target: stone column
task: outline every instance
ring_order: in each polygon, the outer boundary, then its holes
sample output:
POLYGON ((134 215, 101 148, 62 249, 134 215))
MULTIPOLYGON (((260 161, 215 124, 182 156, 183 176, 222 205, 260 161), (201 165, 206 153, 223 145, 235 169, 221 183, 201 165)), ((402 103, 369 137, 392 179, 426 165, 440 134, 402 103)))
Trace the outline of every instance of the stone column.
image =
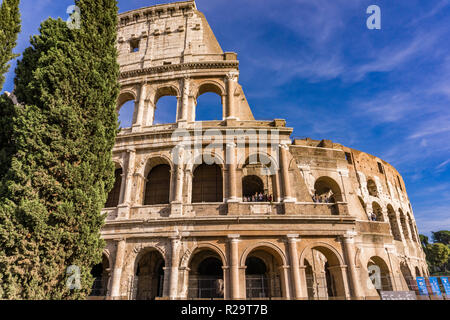
POLYGON ((133 175, 135 160, 136 151, 133 149, 129 149, 127 150, 128 156, 128 160, 126 174, 125 179, 124 204, 130 205, 131 203, 132 185, 133 183, 132 178, 133 180, 133 175))
POLYGON ((186 267, 179 268, 183 275, 183 287, 180 294, 180 298, 183 299, 187 299, 189 294, 189 278, 190 268, 186 267))
MULTIPOLYGON (((289 266, 283 265, 284 266, 279 267, 280 273, 282 277, 281 278, 281 285, 282 297, 288 300, 292 299, 291 298, 290 286, 289 281, 289 266)), ((271 279, 274 279, 274 277, 271 277, 271 279)))
POLYGON ((289 148, 286 144, 279 145, 280 149, 280 157, 281 169, 281 173, 283 188, 283 201, 286 202, 295 202, 295 200, 292 195, 292 191, 289 174, 289 164, 288 160, 289 148))
POLYGON ((233 143, 226 143, 227 150, 226 148, 226 163, 228 167, 227 173, 228 179, 228 193, 227 191, 228 197, 227 202, 238 202, 239 200, 237 196, 237 191, 236 168, 236 155, 235 151, 236 149, 236 145, 233 141, 233 143))
POLYGON ((301 266, 299 267, 300 285, 300 290, 301 290, 299 298, 304 300, 306 299, 307 301, 308 297, 308 291, 306 275, 306 266, 301 266))
POLYGON ((228 235, 230 245, 229 246, 230 250, 229 254, 230 258, 230 271, 231 293, 231 299, 239 299, 240 297, 239 286, 240 288, 239 277, 239 259, 238 244, 240 235, 228 235))
MULTIPOLYGON (((297 244, 299 235, 297 234, 287 234, 288 241, 291 273, 293 281, 293 299, 299 299, 302 297, 301 288, 301 283, 299 265, 299 260, 297 248, 297 244)), ((306 282, 303 284, 306 285, 306 282)))
POLYGON ((124 259, 126 243, 126 239, 119 239, 121 240, 117 240, 117 245, 115 261, 112 280, 111 285, 111 298, 114 299, 119 299, 121 296, 120 288, 122 271, 124 259))
POLYGON ((229 285, 230 281, 229 278, 229 266, 222 266, 223 274, 224 293, 224 298, 225 300, 229 300, 231 297, 229 285))
POLYGON ((145 101, 146 97, 147 87, 145 82, 143 82, 140 87, 140 95, 138 103, 137 110, 136 120, 134 124, 132 126, 132 132, 138 132, 141 130, 143 123, 143 117, 145 105, 145 101))
POLYGON ((227 102, 226 115, 226 119, 237 119, 235 107, 234 94, 235 89, 238 77, 238 72, 231 72, 227 74, 227 102))
POLYGON ((155 112, 156 106, 154 102, 150 100, 148 103, 147 112, 145 123, 146 126, 151 126, 153 125, 155 112))
POLYGON ((178 267, 179 257, 178 252, 179 252, 178 248, 180 241, 180 237, 178 236, 172 236, 174 237, 170 237, 171 243, 171 251, 170 272, 169 293, 169 297, 171 301, 177 299, 178 293, 178 267))
POLYGON ((181 112, 179 112, 178 122, 187 122, 188 118, 189 98, 190 85, 190 81, 191 81, 189 77, 185 77, 183 80, 183 89, 181 101, 181 112))
POLYGON ((121 199, 124 199, 118 207, 118 219, 128 219, 129 217, 131 204, 131 199, 133 183, 134 170, 136 151, 132 148, 127 150, 128 155, 128 159, 125 172, 123 182, 122 180, 123 190, 121 186, 121 191, 123 191, 123 194, 121 194, 121 199))
POLYGON ((345 258, 348 268, 349 283, 350 283, 352 298, 361 299, 363 296, 358 275, 354 261, 355 255, 355 251, 354 236, 357 234, 354 232, 347 232, 342 238, 343 249, 345 258))
POLYGON ((126 179, 126 174, 123 170, 121 176, 121 183, 119 199, 119 205, 123 204, 124 200, 125 191, 126 179))
POLYGON ((171 214, 176 215, 182 215, 183 193, 184 169, 184 153, 185 151, 183 147, 179 145, 175 147, 173 156, 175 168, 175 173, 174 171, 175 176, 173 180, 175 184, 174 189, 174 195, 173 200, 171 204, 171 214))

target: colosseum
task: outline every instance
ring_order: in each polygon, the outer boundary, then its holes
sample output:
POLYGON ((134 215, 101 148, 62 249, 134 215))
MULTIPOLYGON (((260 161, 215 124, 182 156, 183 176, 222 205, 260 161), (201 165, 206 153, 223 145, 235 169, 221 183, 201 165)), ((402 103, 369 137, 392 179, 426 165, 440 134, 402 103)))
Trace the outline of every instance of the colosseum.
POLYGON ((283 119, 255 120, 239 80, 239 62, 235 52, 223 52, 206 19, 192 0, 137 9, 119 15, 118 43, 121 91, 117 106, 118 111, 126 102, 134 101, 133 126, 120 130, 113 152, 113 159, 116 164, 116 182, 103 211, 107 219, 101 233, 106 242, 102 263, 93 269, 95 280, 92 296, 123 300, 178 299, 380 299, 380 291, 414 291, 414 277, 429 275, 404 181, 394 167, 377 157, 327 140, 291 139, 293 132, 283 119), (197 98, 206 93, 218 94, 222 103, 222 120, 196 121, 197 98), (158 100, 166 96, 176 96, 176 123, 156 124, 154 120, 158 100))

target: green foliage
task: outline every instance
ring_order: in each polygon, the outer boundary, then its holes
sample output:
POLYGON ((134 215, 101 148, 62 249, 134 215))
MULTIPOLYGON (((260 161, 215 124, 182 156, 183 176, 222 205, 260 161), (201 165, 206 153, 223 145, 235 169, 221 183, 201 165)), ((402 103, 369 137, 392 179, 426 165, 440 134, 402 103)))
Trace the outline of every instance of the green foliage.
POLYGON ((421 244, 423 245, 421 246, 425 248, 429 243, 429 238, 427 236, 423 235, 420 234, 419 236, 421 244))
POLYGON ((432 232, 434 243, 429 243, 428 237, 420 234, 420 238, 422 245, 423 249, 426 255, 426 259, 429 267, 432 273, 439 272, 446 272, 449 270, 450 262, 450 247, 448 243, 450 231, 441 231, 437 232, 432 232))
POLYGON ((432 232, 432 236, 433 242, 436 242, 444 244, 448 246, 449 244, 450 246, 450 231, 440 231, 436 232, 432 232))
POLYGON ((3 0, 3 1, 0 7, 0 90, 2 89, 5 79, 4 74, 8 72, 10 65, 7 63, 18 56, 12 52, 16 45, 17 39, 21 29, 20 21, 19 0, 3 0))
POLYGON ((4 249, 0 253, 0 298, 15 299, 84 299, 90 292, 93 280, 90 272, 94 264, 100 263, 104 242, 99 235, 105 219, 100 213, 106 201, 107 195, 114 182, 114 167, 111 157, 118 126, 115 109, 119 88, 118 82, 119 70, 116 47, 117 5, 115 0, 79 0, 74 3, 81 9, 81 29, 70 30, 63 20, 48 19, 41 24, 40 34, 31 38, 31 47, 26 49, 16 69, 15 92, 20 104, 15 107, 11 118, 12 126, 11 138, 14 145, 13 156, 3 162, 10 164, 2 182, 4 195, 0 204, 0 247, 4 249), (70 290, 66 284, 68 277, 65 270, 72 265, 79 266, 81 273, 81 290, 70 290))
POLYGON ((450 251, 449 247, 444 244, 440 243, 435 243, 431 245, 430 244, 428 249, 430 255, 429 259, 432 264, 432 265, 439 266, 443 265, 447 262, 449 257, 450 251))

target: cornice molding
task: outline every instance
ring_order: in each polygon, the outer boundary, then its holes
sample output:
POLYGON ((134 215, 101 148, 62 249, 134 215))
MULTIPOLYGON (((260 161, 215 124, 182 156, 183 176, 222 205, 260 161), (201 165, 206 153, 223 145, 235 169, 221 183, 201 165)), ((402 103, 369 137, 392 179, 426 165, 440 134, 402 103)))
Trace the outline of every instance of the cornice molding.
MULTIPOLYGON (((213 62, 194 62, 177 64, 169 65, 164 65, 134 70, 129 71, 121 72, 120 79, 126 79, 134 77, 146 75, 157 74, 168 72, 181 71, 195 70, 212 69, 220 69, 239 68, 239 61, 215 61, 213 62)), ((186 77, 186 74, 179 76, 182 77, 186 77)))

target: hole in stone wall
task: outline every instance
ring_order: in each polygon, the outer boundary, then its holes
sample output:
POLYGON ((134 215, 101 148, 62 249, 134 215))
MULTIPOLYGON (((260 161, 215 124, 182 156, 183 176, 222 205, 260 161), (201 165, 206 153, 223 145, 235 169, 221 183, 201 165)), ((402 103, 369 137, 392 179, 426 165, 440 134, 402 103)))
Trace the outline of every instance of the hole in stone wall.
POLYGON ((221 98, 217 93, 207 92, 198 97, 197 101, 196 114, 196 121, 220 120, 224 119, 223 118, 223 110, 221 98))
POLYGON ((135 102, 134 100, 130 100, 130 101, 125 102, 120 109, 119 114, 119 120, 120 128, 128 128, 132 126, 133 122, 133 118, 135 106, 135 102))
POLYGON ((156 106, 154 123, 155 125, 159 124, 176 123, 177 105, 177 96, 162 96, 158 101, 156 106))

